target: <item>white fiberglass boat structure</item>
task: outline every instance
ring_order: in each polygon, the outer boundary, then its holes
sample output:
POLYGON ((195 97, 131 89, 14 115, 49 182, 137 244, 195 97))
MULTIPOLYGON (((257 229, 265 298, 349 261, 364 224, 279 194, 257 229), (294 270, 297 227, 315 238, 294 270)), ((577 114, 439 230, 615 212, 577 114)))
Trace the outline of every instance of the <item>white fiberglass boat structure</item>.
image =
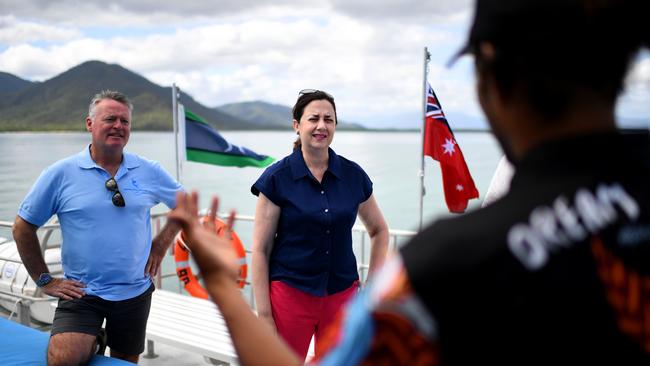
MULTIPOLYGON (((28 274, 20 258, 15 241, 0 238, 0 254, 0 306, 19 316, 21 323, 26 323, 30 320, 34 320, 51 325, 53 319, 56 299, 42 293, 28 274)), ((60 242, 52 243, 55 232, 58 228, 58 224, 55 222, 44 225, 39 236, 41 241, 44 258, 50 270, 54 276, 62 276, 60 249, 60 242)), ((12 223, 0 222, 3 227, 12 223)))

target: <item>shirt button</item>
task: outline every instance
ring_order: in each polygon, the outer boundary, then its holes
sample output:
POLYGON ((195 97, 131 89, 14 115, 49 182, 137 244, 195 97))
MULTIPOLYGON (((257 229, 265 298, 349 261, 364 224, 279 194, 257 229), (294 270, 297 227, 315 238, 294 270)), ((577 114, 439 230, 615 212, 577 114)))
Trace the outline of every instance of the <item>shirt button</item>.
POLYGON ((327 209, 325 209, 324 212, 326 213, 330 210, 327 209))
POLYGON ((323 189, 322 191, 320 191, 321 194, 325 194, 324 193, 323 189))
POLYGON ((330 234, 330 230, 326 230, 325 232, 326 234, 330 234))
POLYGON ((329 254, 329 251, 326 251, 326 254, 329 254))

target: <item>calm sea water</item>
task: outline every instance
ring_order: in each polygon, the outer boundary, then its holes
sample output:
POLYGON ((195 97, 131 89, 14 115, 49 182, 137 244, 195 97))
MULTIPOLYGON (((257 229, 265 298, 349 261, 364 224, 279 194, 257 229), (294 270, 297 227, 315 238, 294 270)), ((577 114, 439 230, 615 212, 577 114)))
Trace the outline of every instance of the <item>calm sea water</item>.
MULTIPOLYGON (((418 133, 358 132, 337 132, 332 147, 338 153, 360 164, 372 179, 376 198, 391 229, 417 230, 419 215, 419 181, 421 138, 418 133)), ((5 133, 0 136, 0 221, 13 221, 19 204, 43 169, 58 160, 82 150, 91 141, 88 133, 5 133)), ((211 195, 216 194, 220 196, 222 212, 234 207, 242 215, 254 215, 256 199, 250 192, 250 186, 264 170, 257 168, 232 168, 185 162, 182 166, 181 180, 187 189, 200 191, 202 207, 208 206, 211 195)), ((501 153, 491 133, 460 132, 456 135, 481 197, 485 193, 501 153)), ((127 150, 160 162, 172 175, 176 175, 175 162, 174 139, 173 133, 153 132, 137 132, 132 134, 127 150)), ((295 134, 291 132, 264 131, 242 132, 223 132, 224 137, 233 143, 248 147, 260 153, 269 155, 279 159, 290 153, 295 134)), ((425 179, 424 218, 426 222, 443 215, 449 215, 444 200, 439 165, 428 157, 425 160, 425 179)), ((252 222, 238 221, 234 227, 246 247, 250 246, 252 227, 252 222)), ((174 289, 179 286, 174 277, 163 281, 163 288, 174 289)), ((169 256, 163 264, 163 271, 173 273, 173 262, 169 256)), ((11 238, 10 229, 0 228, 0 237, 11 238)), ((480 206, 481 199, 470 201, 470 209, 480 206)), ((154 208, 154 212, 165 212, 167 207, 160 205, 154 208)))
MULTIPOLYGON (((360 164, 372 179, 376 198, 391 228, 411 230, 417 228, 419 200, 418 196, 421 142, 419 133, 357 132, 337 132, 332 146, 338 153, 360 164)), ((0 139, 0 220, 10 221, 14 219, 19 204, 36 178, 45 167, 62 158, 78 152, 86 146, 90 137, 87 133, 2 133, 0 139)), ((202 204, 207 205, 212 194, 219 194, 222 203, 221 210, 235 208, 240 214, 253 215, 256 199, 250 192, 250 186, 264 170, 257 168, 232 168, 185 162, 182 166, 181 180, 188 189, 200 191, 202 204)), ((481 196, 485 193, 501 153, 491 133, 471 132, 458 132, 456 136, 481 196)), ((172 133, 137 132, 132 134, 127 150, 160 162, 172 175, 176 175, 175 164, 174 138, 172 133)), ((290 153, 294 135, 291 131, 281 132, 254 131, 250 132, 223 132, 224 136, 234 143, 246 146, 260 153, 267 154, 279 159, 290 153)), ((438 216, 447 214, 441 183, 440 170, 437 163, 427 157, 425 161, 425 187, 424 212, 425 222, 438 216)), ((470 201, 470 208, 480 206, 480 199, 470 201)), ((157 206, 154 211, 164 211, 165 207, 157 206)))

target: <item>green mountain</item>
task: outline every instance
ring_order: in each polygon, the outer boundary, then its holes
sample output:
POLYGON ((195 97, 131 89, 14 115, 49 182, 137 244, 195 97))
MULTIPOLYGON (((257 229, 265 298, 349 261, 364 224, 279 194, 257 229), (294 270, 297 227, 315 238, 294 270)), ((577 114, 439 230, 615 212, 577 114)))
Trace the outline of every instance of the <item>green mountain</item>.
MULTIPOLYGON (((0 72, 0 131, 52 131, 56 130, 79 131, 85 130, 85 121, 88 111, 88 105, 93 95, 102 90, 109 89, 118 90, 126 94, 134 103, 133 130, 172 130, 171 87, 162 87, 119 65, 95 61, 87 61, 43 82, 31 82, 11 74, 0 72)), ((180 100, 187 109, 202 117, 218 130, 279 129, 291 129, 291 107, 258 101, 228 104, 217 108, 209 108, 195 101, 190 95, 181 92, 180 100)), ((362 125, 340 121, 338 128, 352 130, 366 129, 362 125)))
POLYGON ((248 120, 260 127, 273 128, 291 128, 291 108, 285 106, 259 101, 244 102, 233 103, 222 105, 216 108, 231 115, 248 120))
MULTIPOLYGON (((262 129, 289 129, 292 125, 292 109, 291 107, 260 101, 251 101, 249 102, 244 102, 221 105, 217 109, 229 114, 248 121, 255 124, 262 129)), ((362 130, 367 128, 359 124, 340 121, 336 129, 351 130, 362 130)))
POLYGON ((4 94, 15 93, 25 89, 33 84, 32 82, 22 79, 14 75, 4 72, 0 72, 0 95, 4 94))
MULTIPOLYGON (((129 96, 134 105, 133 122, 133 130, 172 130, 171 97, 171 88, 157 85, 139 75, 116 64, 108 64, 98 61, 87 61, 41 83, 32 83, 0 98, 0 131, 33 130, 83 130, 89 102, 93 95, 103 89, 119 90, 129 96)), ((254 124, 214 109, 203 106, 186 93, 181 93, 181 99, 186 108, 203 117, 216 128, 221 130, 257 128, 254 124)))

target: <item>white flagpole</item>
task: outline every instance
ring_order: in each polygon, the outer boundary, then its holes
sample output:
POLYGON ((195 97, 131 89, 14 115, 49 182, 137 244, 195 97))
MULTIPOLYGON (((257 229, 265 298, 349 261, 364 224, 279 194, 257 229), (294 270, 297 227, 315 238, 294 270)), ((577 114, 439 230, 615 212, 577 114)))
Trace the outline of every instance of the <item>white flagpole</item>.
POLYGON ((422 121, 421 134, 422 138, 421 155, 421 168, 418 175, 420 179, 419 224, 418 231, 421 231, 423 226, 423 202, 425 194, 424 177, 425 162, 424 149, 425 130, 426 122, 427 98, 428 63, 431 57, 426 46, 424 49, 423 73, 422 116, 422 121))
POLYGON ((178 158, 179 162, 178 166, 179 168, 180 174, 182 177, 183 166, 183 162, 187 160, 186 155, 186 133, 185 112, 184 105, 178 101, 177 106, 177 120, 179 121, 178 126, 178 158))
POLYGON ((175 146, 175 153, 176 175, 176 179, 180 182, 181 171, 179 155, 179 118, 178 114, 179 108, 178 109, 179 90, 175 83, 172 86, 172 106, 173 122, 173 126, 175 146))

